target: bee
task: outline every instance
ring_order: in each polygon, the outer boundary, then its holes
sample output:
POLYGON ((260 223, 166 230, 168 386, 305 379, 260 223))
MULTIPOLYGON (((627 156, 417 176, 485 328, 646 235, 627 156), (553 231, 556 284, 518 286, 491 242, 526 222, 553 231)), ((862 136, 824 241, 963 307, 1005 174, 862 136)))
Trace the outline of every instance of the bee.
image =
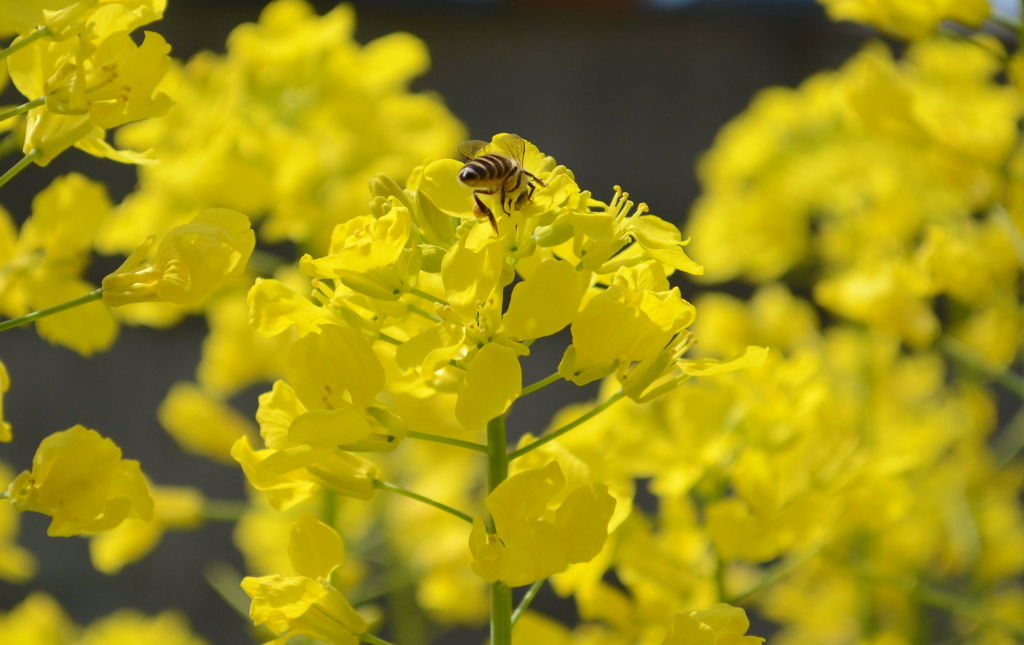
POLYGON ((493 153, 478 155, 488 143, 483 141, 471 140, 463 142, 458 148, 459 153, 469 160, 458 173, 459 182, 473 189, 473 198, 475 202, 474 213, 477 217, 487 217, 497 235, 498 227, 492 211, 480 200, 480 195, 500 194, 501 207, 506 215, 510 215, 513 207, 518 208, 533 196, 536 185, 545 186, 544 182, 524 168, 525 144, 523 139, 515 135, 510 135, 505 140, 506 148, 511 156, 493 153))

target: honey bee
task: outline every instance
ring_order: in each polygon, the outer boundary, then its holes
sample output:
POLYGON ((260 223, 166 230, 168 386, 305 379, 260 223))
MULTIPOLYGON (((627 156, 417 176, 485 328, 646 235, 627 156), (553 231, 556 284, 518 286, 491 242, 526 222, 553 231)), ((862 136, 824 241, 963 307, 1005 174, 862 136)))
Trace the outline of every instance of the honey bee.
POLYGON ((501 206, 505 214, 509 215, 513 207, 518 208, 533 196, 536 185, 545 186, 544 182, 524 168, 525 144, 523 139, 514 134, 505 139, 506 148, 512 157, 494 153, 478 155, 488 143, 483 141, 471 140, 463 142, 458 148, 459 153, 469 160, 458 173, 458 178, 461 183, 473 189, 473 197, 475 202, 474 213, 477 217, 487 217, 497 235, 498 227, 493 212, 480 200, 480 195, 500 194, 501 206))

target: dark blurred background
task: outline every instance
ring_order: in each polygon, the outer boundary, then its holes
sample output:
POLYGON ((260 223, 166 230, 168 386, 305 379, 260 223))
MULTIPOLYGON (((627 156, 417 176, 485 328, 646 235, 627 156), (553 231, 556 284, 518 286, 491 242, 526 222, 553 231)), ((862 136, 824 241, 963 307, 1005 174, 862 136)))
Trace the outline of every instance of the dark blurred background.
MULTIPOLYGON (((519 133, 575 171, 579 184, 605 199, 618 183, 664 218, 680 224, 698 191, 694 165, 721 125, 741 111, 758 89, 771 85, 794 85, 818 69, 836 66, 854 50, 865 33, 856 26, 830 24, 819 6, 811 0, 601 1, 446 2, 421 1, 355 1, 361 43, 394 31, 408 31, 425 40, 434 58, 431 71, 416 81, 415 89, 439 92, 476 139, 504 131, 519 133)), ((15 433, 15 443, 3 446, 0 458, 17 471, 28 467, 39 439, 79 422, 112 437, 158 484, 200 484, 211 497, 242 497, 241 471, 184 456, 156 421, 155 410, 174 381, 192 380, 205 325, 198 319, 167 332, 124 328, 114 350, 90 359, 50 346, 29 327, 0 334, 0 355, 13 377, 4 404, 15 433)), ((208 588, 202 572, 212 562, 227 561, 242 570, 226 524, 210 524, 202 532, 170 533, 152 555, 111 578, 92 570, 85 540, 45 537, 46 517, 26 513, 20 540, 40 556, 40 575, 26 587, 0 583, 0 609, 10 609, 33 588, 53 594, 81 624, 125 606, 152 613, 172 606, 184 609, 196 630, 216 645, 250 644, 246 623, 208 588)), ((163 33, 181 59, 204 48, 221 52, 231 27, 257 18, 263 3, 170 0, 164 21, 148 27, 163 33)), ((59 174, 75 169, 106 183, 117 200, 134 182, 134 168, 92 159, 73 149, 45 169, 31 167, 4 189, 0 200, 18 220, 29 214, 31 197, 59 174)), ((542 429, 551 413, 569 400, 593 394, 568 386, 546 388, 533 408, 516 410, 511 423, 519 428, 542 429)), ((523 376, 527 384, 547 374, 558 361, 553 352, 523 376)), ((255 410, 255 391, 237 401, 249 411, 255 410)), ((314 2, 322 13, 334 3, 314 2)), ((564 345, 547 343, 558 354, 564 345)))

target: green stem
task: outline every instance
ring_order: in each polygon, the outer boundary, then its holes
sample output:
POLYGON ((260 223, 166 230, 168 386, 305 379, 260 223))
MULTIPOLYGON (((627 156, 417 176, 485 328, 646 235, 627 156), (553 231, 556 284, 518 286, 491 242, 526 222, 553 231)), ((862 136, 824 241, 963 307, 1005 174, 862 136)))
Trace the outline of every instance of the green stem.
POLYGON ((361 641, 368 643, 372 645, 393 645, 389 642, 384 640, 372 635, 372 634, 365 633, 358 636, 361 641))
POLYGON ((985 359, 969 347, 957 340, 948 336, 940 339, 939 345, 943 352, 952 359, 977 372, 987 380, 998 383, 1024 401, 1024 377, 1010 370, 991 365, 985 359))
POLYGON ((557 372, 556 372, 534 383, 523 388, 520 397, 533 393, 561 379, 561 375, 557 372))
POLYGON ((863 566, 855 566, 856 570, 867 580, 895 586, 900 588, 907 594, 914 597, 922 604, 946 610, 976 621, 981 624, 1000 630, 1024 640, 1024 629, 1005 622, 989 614, 982 605, 975 600, 931 585, 924 581, 915 578, 877 574, 863 566))
POLYGON ((211 521, 224 521, 231 522, 239 520, 249 508, 246 502, 239 500, 215 499, 208 499, 204 502, 201 514, 204 519, 211 521))
POLYGON ((442 321, 442 319, 410 303, 406 303, 408 308, 411 312, 416 314, 424 318, 436 323, 442 321))
POLYGON ((818 554, 820 549, 815 549, 796 557, 790 558, 774 568, 757 583, 745 591, 730 597, 726 597, 723 602, 734 605, 739 605, 754 595, 778 582, 818 554))
POLYGON ((34 108, 42 105, 46 102, 44 97, 40 97, 29 102, 20 105, 16 107, 0 113, 0 121, 2 121, 17 116, 34 108))
POLYGON ((45 309, 29 313, 19 317, 0 322, 0 331, 3 331, 30 323, 40 319, 102 298, 103 289, 99 288, 85 295, 67 302, 45 309))
POLYGON ((338 494, 332 490, 324 489, 322 492, 321 519, 325 524, 333 528, 336 526, 338 507, 338 494))
POLYGON ((472 525, 473 517, 466 513, 433 499, 393 484, 378 480, 374 480, 374 487, 379 489, 388 491, 429 505, 446 512, 472 525))
POLYGON ((43 153, 38 149, 33 149, 7 171, 0 176, 0 187, 6 184, 43 153))
MULTIPOLYGON (((489 421, 487 425, 488 453, 488 466, 487 477, 488 491, 491 492, 507 478, 509 459, 507 449, 505 418, 503 415, 489 421)), ((490 595, 491 605, 490 630, 490 645, 511 645, 512 617, 512 589, 502 582, 492 582, 490 595)), ((493 534, 495 532, 493 520, 488 518, 488 531, 493 534)))
POLYGON ((41 38, 46 37, 51 35, 50 28, 44 24, 28 35, 14 42, 4 50, 0 51, 0 60, 2 60, 24 47, 41 38))
POLYGON ((540 579, 533 583, 527 591, 513 612, 511 618, 511 623, 513 627, 529 607, 547 579, 540 579))
POLYGON ((447 302, 421 290, 413 288, 409 290, 409 293, 437 304, 446 306, 449 304, 447 302))
POLYGON ((2 491, 0 491, 0 500, 9 498, 8 497, 8 494, 6 490, 2 491))
POLYGON ((488 446, 478 443, 422 432, 414 431, 409 431, 407 435, 410 438, 456 446, 480 452, 488 453, 488 446))
POLYGON ((393 345, 399 346, 405 343, 384 333, 381 331, 378 335, 378 339, 393 345))
POLYGON ((552 432, 539 438, 531 443, 512 452, 507 456, 510 461, 516 459, 529 452, 561 436, 596 416, 610 407, 626 395, 621 390, 605 401, 599 404, 583 415, 552 432))

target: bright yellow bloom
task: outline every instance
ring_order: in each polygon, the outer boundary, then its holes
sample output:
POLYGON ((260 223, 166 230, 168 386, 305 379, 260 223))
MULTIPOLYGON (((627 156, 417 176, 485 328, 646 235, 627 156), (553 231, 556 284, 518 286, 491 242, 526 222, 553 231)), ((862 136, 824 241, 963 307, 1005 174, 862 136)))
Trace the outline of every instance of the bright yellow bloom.
POLYGON ((334 644, 357 644, 360 640, 358 636, 366 631, 367 623, 352 607, 331 582, 332 572, 340 566, 344 557, 344 547, 340 536, 331 528, 307 514, 302 516, 292 525, 288 548, 289 557, 296 575, 288 576, 278 574, 256 578, 246 576, 240 585, 252 599, 250 615, 255 624, 264 625, 273 632, 283 636, 304 635, 334 644))
POLYGON ((724 604, 718 604, 706 610, 698 610, 677 614, 674 618, 670 634, 665 639, 661 645, 759 645, 765 642, 764 638, 745 635, 750 623, 743 609, 724 604))
POLYGON ((511 586, 525 585, 563 570, 571 563, 588 561, 600 551, 607 536, 607 525, 616 504, 604 484, 589 484, 569 489, 559 464, 553 460, 542 468, 525 471, 512 476, 497 486, 488 496, 486 504, 496 531, 489 534, 482 519, 475 519, 470 539, 470 549, 473 554, 473 570, 488 581, 501 581, 511 586))
POLYGON ((53 517, 47 532, 52 536, 67 536, 85 533, 96 533, 113 528, 128 518, 151 519, 153 512, 153 500, 138 461, 121 459, 121 450, 114 442, 83 426, 77 425, 70 429, 52 434, 41 442, 34 457, 32 471, 22 471, 9 485, 8 494, 12 505, 20 511, 36 511, 53 517))
POLYGON ((203 495, 197 488, 157 486, 152 488, 154 507, 153 518, 148 521, 140 519, 127 519, 116 527, 91 538, 89 547, 91 560, 97 570, 109 575, 117 574, 124 566, 142 559, 156 547, 167 530, 193 530, 202 523, 203 495))
POLYGON ((255 488, 265 493, 270 504, 278 510, 285 510, 310 498, 321 486, 346 496, 365 500, 372 497, 379 470, 373 463, 337 448, 323 448, 306 445, 299 445, 281 450, 267 449, 254 450, 246 437, 242 437, 232 447, 232 456, 241 466, 250 484, 255 488))
POLYGON ((71 37, 89 28, 99 28, 104 31, 113 29, 131 31, 138 27, 160 19, 166 7, 166 0, 51 0, 28 2, 17 0, 0 0, 0 28, 5 32, 12 31, 24 37, 39 27, 45 26, 53 38, 60 39, 71 37))
POLYGON ((611 279, 608 288, 591 294, 573 321, 571 328, 573 343, 566 351, 559 366, 559 372, 563 377, 579 385, 604 377, 621 365, 652 358, 666 347, 673 338, 682 334, 695 318, 695 311, 692 305, 681 298, 677 286, 670 289, 663 267, 654 261, 636 266, 620 268, 611 279))
POLYGON ((818 0, 828 8, 829 16, 835 20, 851 20, 871 24, 897 36, 910 39, 923 37, 934 31, 940 22, 946 19, 955 20, 974 27, 980 26, 989 15, 991 9, 987 0, 818 0))
POLYGON ((112 306, 151 301, 165 301, 187 307, 195 307, 232 277, 242 272, 255 245, 255 237, 247 217, 236 211, 225 209, 208 209, 195 216, 191 222, 168 231, 157 244, 153 237, 147 238, 118 269, 103 279, 104 301, 112 306))
POLYGON ((250 421, 224 402, 213 397, 191 383, 179 382, 172 386, 157 412, 160 423, 186 451, 225 463, 233 463, 231 447, 240 436, 255 436, 255 429, 250 421))
POLYGON ((152 149, 161 162, 141 169, 140 198, 108 232, 123 252, 130 239, 129 230, 160 233, 180 222, 181 212, 215 206, 233 207, 261 220, 260 236, 272 241, 290 240, 315 254, 324 254, 335 226, 366 213, 366 181, 380 172, 403 180, 420 160, 451 154, 466 132, 436 95, 409 92, 409 83, 430 64, 424 43, 408 34, 389 34, 364 45, 354 40, 355 16, 352 7, 342 4, 320 17, 307 1, 281 0, 268 3, 257 22, 239 25, 229 36, 224 56, 204 51, 168 76, 167 90, 178 106, 161 119, 151 119, 118 131, 118 144, 138 149, 152 149))
POLYGON ((140 161, 140 157, 114 150, 104 140, 105 131, 126 123, 164 114, 171 105, 170 99, 155 89, 170 64, 169 46, 157 33, 147 32, 142 45, 136 45, 126 30, 136 18, 125 5, 111 3, 92 16, 93 20, 83 31, 63 40, 42 39, 11 55, 8 62, 12 81, 22 94, 31 99, 44 98, 46 103, 28 112, 23 152, 40 151, 35 163, 45 165, 68 147, 76 146, 91 154, 121 161, 140 161))

